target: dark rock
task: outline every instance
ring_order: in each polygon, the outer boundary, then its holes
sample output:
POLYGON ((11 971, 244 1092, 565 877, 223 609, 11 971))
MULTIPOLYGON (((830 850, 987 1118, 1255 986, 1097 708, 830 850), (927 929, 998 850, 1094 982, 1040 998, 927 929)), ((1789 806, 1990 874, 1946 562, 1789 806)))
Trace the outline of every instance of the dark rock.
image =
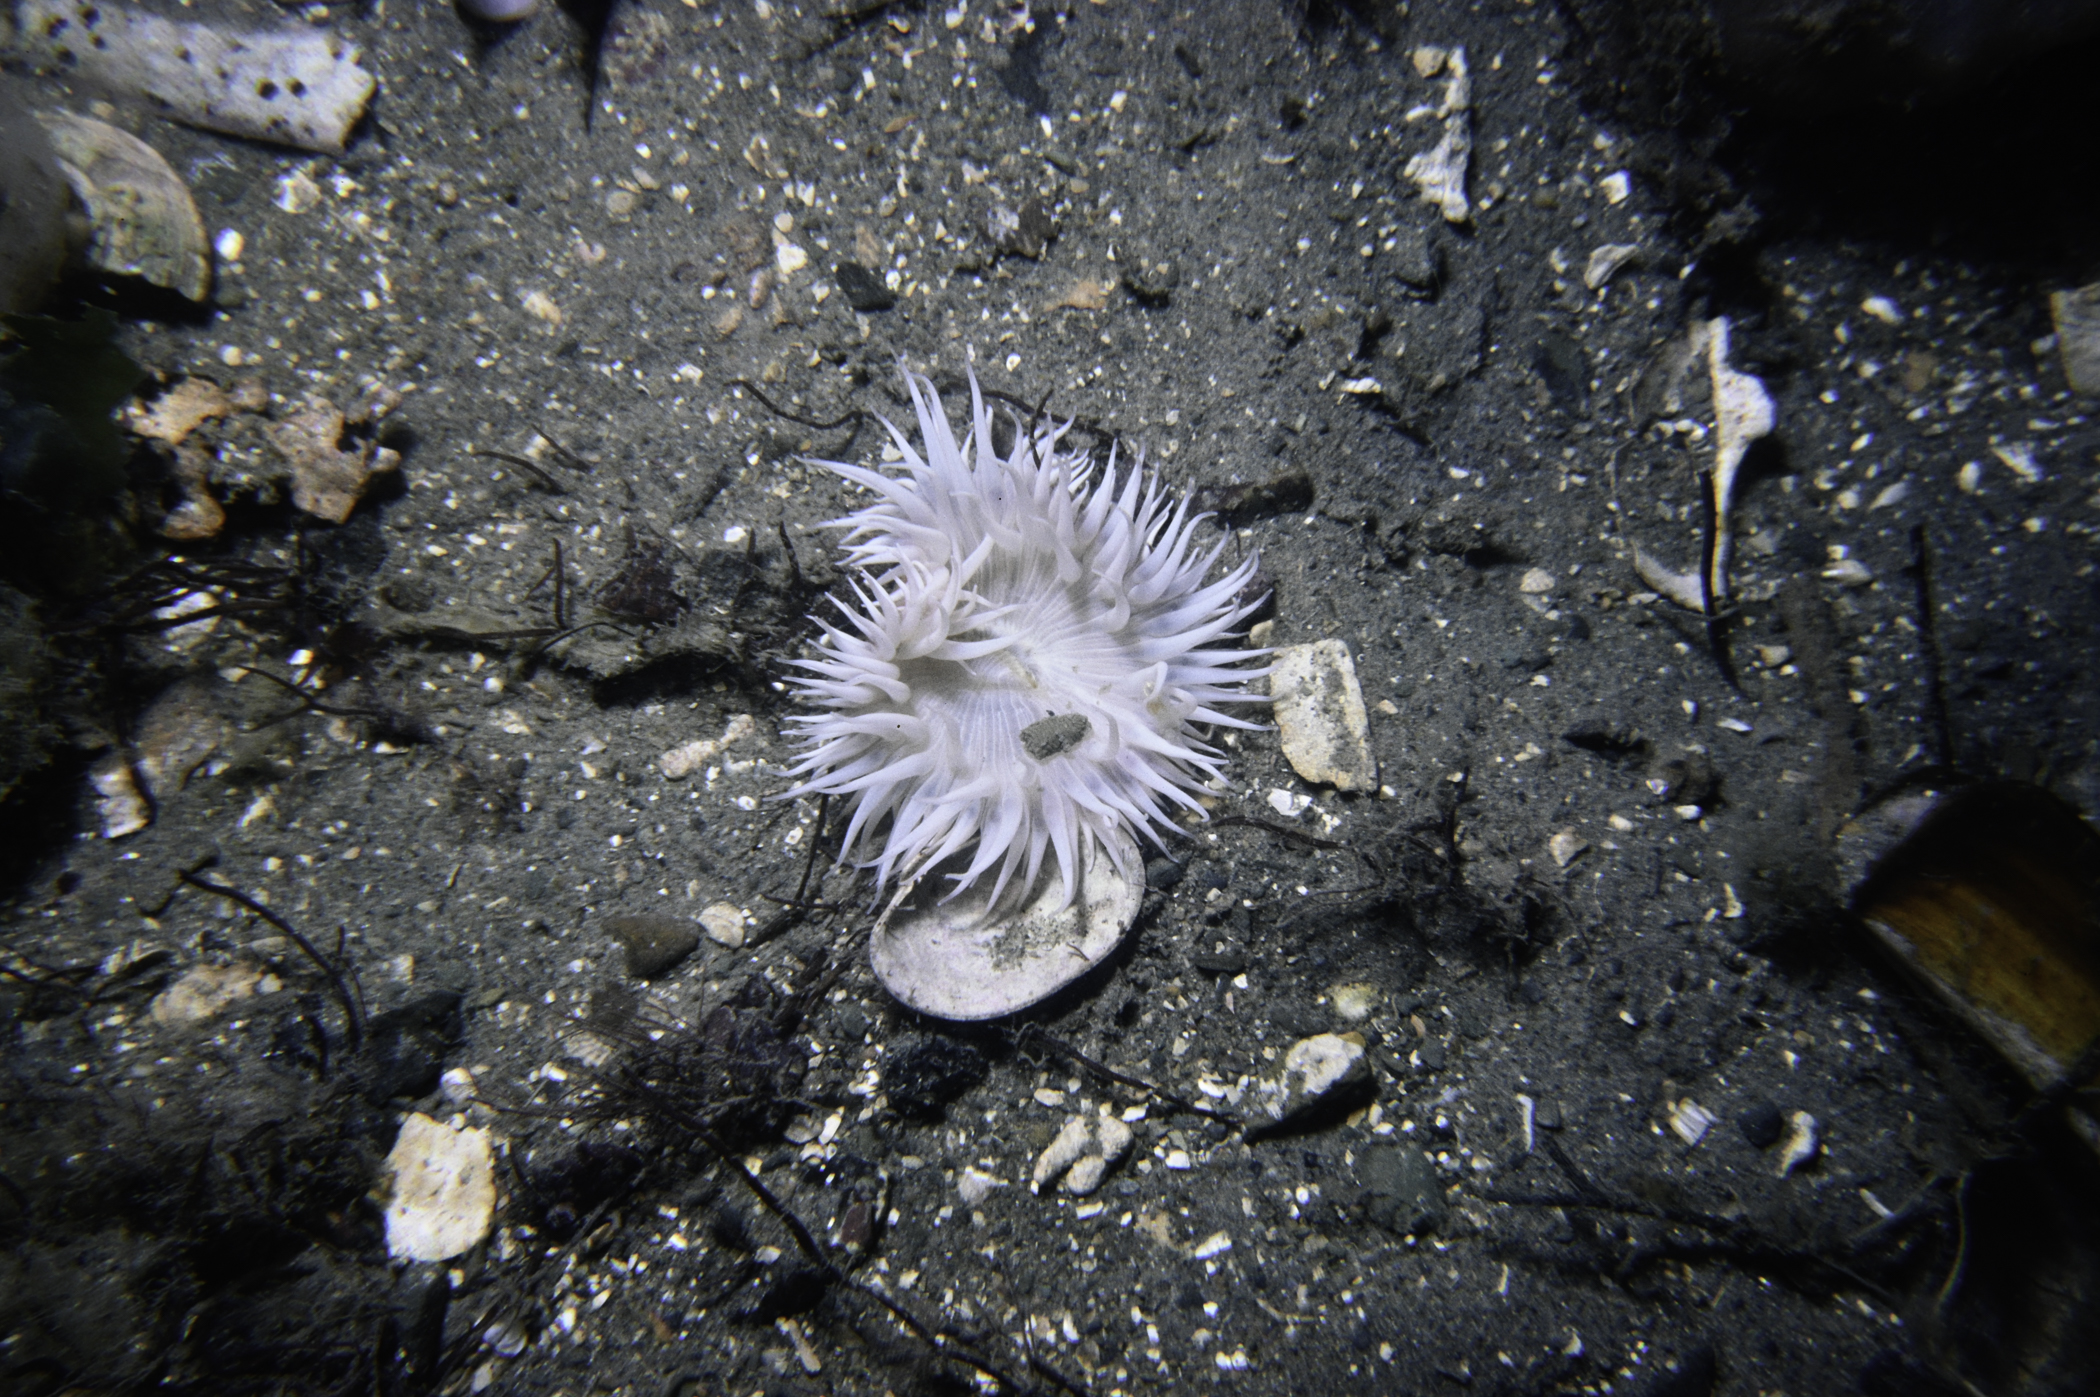
POLYGON ((528 1155, 523 1168, 524 1188, 520 1202, 523 1213, 555 1240, 564 1241, 573 1236, 580 1224, 602 1205, 620 1199, 632 1189, 644 1170, 640 1154, 621 1145, 589 1140, 570 1148, 557 1147, 547 1155, 535 1150, 528 1155))
POLYGON ((1156 255, 1148 249, 1139 249, 1126 267, 1123 278, 1124 285, 1131 295, 1150 305, 1164 305, 1180 283, 1180 270, 1176 261, 1156 255))
POLYGON ((1517 984, 1516 994, 1520 1002, 1528 1006, 1537 1006, 1546 1000, 1548 993, 1544 986, 1534 977, 1526 977, 1517 984))
POLYGON ((398 1096, 423 1096, 434 1090, 450 1049, 458 1042, 462 1031, 462 996, 454 991, 428 994, 372 1018, 367 1026, 366 1091, 372 1102, 380 1103, 398 1096))
POLYGON ((1717 1378, 1717 1358, 1713 1346, 1701 1344, 1687 1352, 1673 1364, 1663 1365, 1661 1371, 1653 1373, 1648 1382, 1635 1390, 1639 1397, 1706 1397, 1713 1391, 1717 1378))
POLYGON ((1191 954, 1190 963, 1202 973, 1216 975, 1235 975, 1244 971, 1249 963, 1244 947, 1228 943, 1221 949, 1200 950, 1191 954))
POLYGON ((1277 1027, 1297 1038, 1307 1037, 1328 1031, 1330 1016, 1323 1008, 1307 1003, 1285 1003, 1273 1011, 1272 1021, 1277 1027))
POLYGON ((1785 1130, 1784 1116, 1778 1105, 1767 1099, 1754 1104, 1743 1112, 1738 1120, 1738 1126, 1745 1140, 1758 1150, 1767 1149, 1779 1141, 1785 1130))
POLYGON ((1002 254, 1022 256, 1030 260, 1039 260, 1057 233, 1057 225, 1040 201, 1031 199, 1016 208, 1003 203, 995 204, 986 215, 986 230, 990 243, 1002 254))
POLYGON ((1300 514, 1310 509, 1315 499, 1315 486, 1308 473, 1296 469, 1262 482, 1200 487, 1192 494, 1191 501, 1194 510, 1215 513, 1236 525, 1281 514, 1300 514))
POLYGON ((1432 395, 1442 393, 1482 369, 1488 340, 1487 298, 1481 294, 1471 298, 1437 308, 1419 308, 1403 336, 1407 351, 1404 362, 1412 372, 1420 390, 1432 395))
POLYGON ((1532 367, 1557 408, 1574 416, 1583 413, 1588 405, 1590 369, 1581 345, 1566 333, 1556 329, 1548 329, 1542 333, 1534 348, 1532 367))
POLYGON ((906 1040, 893 1055, 884 1073, 884 1083, 892 1107, 903 1114, 924 1117, 936 1116, 945 1105, 984 1080, 988 1066, 982 1053, 971 1044, 951 1038, 930 1035, 906 1040))
POLYGON ((857 1004, 849 1002, 840 1006, 834 1017, 837 1032, 846 1043, 856 1044, 861 1041, 867 1031, 869 1020, 864 1010, 857 1004))
POLYGON ((436 592, 434 586, 423 578, 412 576, 391 580, 380 589, 382 597, 388 605, 405 614, 420 615, 429 612, 436 603, 436 592))
POLYGON ((806 1313, 820 1302, 829 1286, 829 1276, 814 1266, 798 1265, 787 1266, 778 1273, 762 1281, 757 1294, 751 1301, 736 1310, 735 1317, 739 1322, 756 1325, 771 1325, 780 1319, 806 1313))
POLYGON ((1441 280, 1441 260, 1430 229, 1420 226, 1406 226, 1396 232, 1389 264, 1398 280, 1416 292, 1426 294, 1434 292, 1441 280))
POLYGON ((426 1263, 407 1267, 395 1282, 395 1304, 402 1357, 409 1372, 428 1379, 437 1373, 443 1350, 444 1326, 452 1294, 449 1270, 443 1265, 426 1263))
POLYGON ((1443 1070, 1447 1062, 1447 1052, 1442 1040, 1434 1037, 1422 1040, 1415 1051, 1424 1070, 1434 1072, 1443 1070))
POLYGON ((1186 872, 1186 864, 1177 863, 1164 857, 1157 857, 1147 861, 1145 865, 1146 887, 1156 890, 1163 891, 1172 889, 1182 881, 1186 872))
POLYGON ((1710 760, 1700 753, 1688 753, 1657 761, 1650 768, 1645 779, 1646 788, 1657 801, 1673 805, 1709 803, 1718 790, 1719 776, 1710 760))
POLYGON ((1627 725, 1600 719, 1590 719, 1579 723, 1563 732, 1562 739, 1572 745, 1606 758, 1619 759, 1645 751, 1648 743, 1627 725))
POLYGON ((1541 642, 1527 639, 1503 648, 1498 658, 1504 668, 1524 673, 1536 673, 1550 667, 1553 658, 1547 647, 1541 642))
POLYGON ((854 262, 841 262, 834 267, 833 272, 835 282, 853 310, 864 313, 880 312, 893 308, 897 298, 878 274, 854 262))
POLYGON ((619 915, 607 918, 602 925, 606 934, 623 947, 629 972, 637 978, 652 979, 664 974, 685 960, 698 947, 699 935, 697 924, 686 918, 666 914, 644 913, 619 915))
POLYGON ((1411 1145, 1375 1146, 1364 1153, 1358 1172, 1363 1188, 1357 1204, 1367 1220, 1398 1234, 1418 1234, 1434 1230, 1444 1215, 1444 1196, 1433 1162, 1418 1148, 1411 1145))

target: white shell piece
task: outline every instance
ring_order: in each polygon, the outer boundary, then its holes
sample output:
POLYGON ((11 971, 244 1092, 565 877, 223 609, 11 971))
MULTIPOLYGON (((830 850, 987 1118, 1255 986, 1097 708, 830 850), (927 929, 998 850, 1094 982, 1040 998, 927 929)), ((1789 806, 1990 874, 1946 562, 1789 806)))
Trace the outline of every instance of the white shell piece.
POLYGON ((67 179, 91 226, 85 256, 90 266, 117 275, 136 276, 199 303, 206 299, 212 282, 211 257, 204 227, 188 188, 158 152, 134 135, 101 121, 58 110, 38 114, 67 179))
POLYGON ((24 0, 17 13, 19 31, 32 52, 123 90, 150 97, 171 116, 195 126, 310 150, 339 153, 376 87, 376 78, 359 64, 360 50, 332 32, 312 27, 275 26, 244 32, 167 19, 135 9, 81 0, 24 0))
POLYGON ((1001 898, 1001 909, 991 909, 985 887, 974 887, 942 903, 951 885, 945 874, 968 866, 966 861, 936 866, 871 938, 871 966, 886 989, 907 1007, 939 1018, 968 1021, 1002 1017, 1041 1002, 1101 962, 1116 947, 1135 920, 1144 892, 1142 861, 1134 838, 1119 828, 1109 835, 1122 846, 1114 859, 1091 841, 1074 904, 1060 909, 1062 890, 1054 855, 1048 857, 1023 906, 1011 895, 1001 898), (1137 875, 1127 880, 1117 869, 1119 863, 1137 875))
POLYGON ((1638 244, 1602 244, 1593 249, 1587 260, 1583 277, 1585 287, 1593 291, 1603 288, 1621 268, 1636 256, 1640 249, 1638 244))
POLYGON ((1704 1138, 1718 1117, 1687 1096, 1674 1104, 1668 1115, 1667 1122, 1670 1128, 1687 1147, 1696 1147, 1704 1138))

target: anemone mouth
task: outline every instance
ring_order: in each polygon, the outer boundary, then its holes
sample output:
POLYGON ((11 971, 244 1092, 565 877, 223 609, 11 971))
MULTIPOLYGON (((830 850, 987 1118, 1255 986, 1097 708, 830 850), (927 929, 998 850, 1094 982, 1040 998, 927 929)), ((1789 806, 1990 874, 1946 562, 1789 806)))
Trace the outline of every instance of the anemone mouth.
POLYGON ((1048 861, 1025 891, 1010 885, 997 895, 981 881, 952 894, 944 891, 967 864, 967 853, 930 867, 873 933, 870 944, 871 967, 887 989, 908 1008, 951 1021, 979 1021, 1007 1016, 1042 1001, 1082 977, 1110 955, 1134 923, 1144 892, 1143 868, 1132 835, 1118 827, 1105 833, 1106 843, 1090 840, 1072 898, 1064 897, 1062 870, 1048 861))

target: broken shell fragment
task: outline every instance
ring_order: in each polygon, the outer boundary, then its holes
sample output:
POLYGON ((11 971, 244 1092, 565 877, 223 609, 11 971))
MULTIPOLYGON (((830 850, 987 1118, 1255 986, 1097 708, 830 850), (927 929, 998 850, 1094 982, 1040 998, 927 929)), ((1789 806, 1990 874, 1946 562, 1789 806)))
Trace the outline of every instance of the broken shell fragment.
POLYGON ((1672 1104, 1667 1117, 1667 1123, 1674 1134, 1688 1147, 1696 1147, 1704 1138, 1718 1117, 1688 1096, 1672 1104))
POLYGON ((90 772, 90 782, 97 793, 97 813, 101 837, 116 840, 150 826, 153 809, 139 789, 130 765, 121 753, 109 753, 97 762, 90 772))
POLYGON ((185 376, 149 404, 143 401, 135 403, 122 414, 123 423, 136 434, 169 446, 178 446, 204 422, 233 412, 235 405, 223 388, 209 379, 185 376))
POLYGON ((1586 262, 1583 278, 1585 287, 1593 291, 1603 288, 1619 270, 1632 260, 1640 250, 1637 244, 1603 244, 1592 250, 1586 262))
POLYGON ((391 449, 358 443, 346 448, 341 445, 345 424, 344 413, 327 401, 315 399, 282 421, 267 424, 265 434, 273 448, 292 466, 292 502, 303 511, 337 525, 346 522, 376 476, 396 471, 401 457, 391 449))
POLYGON ((1105 960, 1134 922, 1144 894, 1142 863, 1134 838, 1119 828, 1110 836, 1121 845, 1113 857, 1098 844, 1090 844, 1074 902, 1061 908, 1062 880, 1054 857, 1047 858, 1034 886, 1018 897, 1009 888, 995 908, 981 883, 949 898, 947 873, 966 867, 969 854, 929 871, 871 935, 870 958, 875 975, 897 999, 912 1009, 945 1019, 971 1021, 1004 1016, 1039 1003, 1105 960), (1127 879, 1118 866, 1134 870, 1127 879))
POLYGON ((238 1003, 260 993, 272 992, 278 987, 275 979, 253 964, 237 963, 224 966, 201 964, 194 966, 150 1002, 149 1017, 159 1026, 173 1028, 188 1027, 208 1021, 238 1003))
POLYGON ((1434 113, 1444 121, 1442 138, 1434 148, 1411 157, 1402 174, 1417 187, 1420 199, 1435 206, 1449 223, 1465 223, 1472 212, 1465 188, 1472 143, 1470 124, 1470 79, 1464 47, 1445 50, 1425 46, 1415 51, 1415 67, 1426 78, 1443 71, 1446 77, 1443 101, 1434 113))
POLYGON ((211 256, 204 227, 188 188, 155 150, 137 137, 101 121, 64 112, 43 112, 38 115, 89 226, 85 260, 95 270, 117 276, 136 277, 199 303, 208 297, 211 285, 211 256))
POLYGON ((1665 361, 1650 371, 1655 383, 1644 381, 1641 392, 1651 407, 1669 407, 1681 402, 1683 379, 1701 351, 1706 355, 1714 421, 1714 458, 1708 470, 1713 511, 1711 561, 1703 579, 1698 569, 1678 573, 1637 545, 1634 560, 1636 572, 1650 588, 1686 609, 1704 612, 1729 597, 1729 569, 1733 548, 1733 505, 1741 466, 1753 442, 1771 433, 1776 423, 1776 409, 1760 378, 1730 366, 1730 322, 1725 316, 1694 324, 1685 339, 1666 352, 1665 361))
POLYGON ((223 529, 227 518, 224 509, 207 487, 213 457, 193 445, 186 444, 176 447, 172 475, 184 498, 165 515, 157 528, 163 537, 180 542, 197 541, 214 537, 223 529))
POLYGON ((1065 1192, 1083 1197, 1096 1189, 1109 1169, 1130 1150, 1135 1132, 1104 1105, 1096 1116, 1074 1115, 1035 1162, 1031 1177, 1031 1189, 1039 1194, 1045 1184, 1062 1177, 1065 1192))
POLYGON ((2051 293, 2050 304, 2059 353, 2066 379, 2073 392, 2086 395, 2100 395, 2100 282, 2051 293))
MULTIPOLYGON (((1870 934, 1974 1032, 1992 1045, 2037 1088, 2053 1087, 2100 1037, 2100 835, 2073 807, 2036 786, 1992 781, 1945 793, 1926 791, 1885 802, 1839 831, 1840 854, 1849 866, 1868 870, 1855 881, 1850 905, 1870 934)), ((2074 1110, 2071 1122, 2100 1148, 2100 1121, 2074 1110)))

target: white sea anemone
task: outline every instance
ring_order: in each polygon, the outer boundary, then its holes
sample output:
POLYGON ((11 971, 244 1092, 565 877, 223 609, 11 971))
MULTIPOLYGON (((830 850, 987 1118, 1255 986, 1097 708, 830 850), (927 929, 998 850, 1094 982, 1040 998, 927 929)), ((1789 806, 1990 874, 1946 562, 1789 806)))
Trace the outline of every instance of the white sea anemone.
POLYGON ((839 520, 848 561, 859 570, 849 598, 834 597, 845 625, 819 620, 824 639, 795 682, 815 711, 788 720, 807 749, 789 775, 802 779, 789 795, 852 798, 845 852, 906 891, 931 868, 976 846, 953 877, 952 896, 990 874, 993 905, 1018 873, 1017 891, 1034 887, 1048 849, 1071 904, 1079 871, 1097 845, 1126 880, 1141 880, 1130 831, 1162 847, 1173 806, 1202 814, 1195 794, 1220 777, 1226 756, 1199 736, 1197 725, 1254 728, 1217 706, 1258 701, 1243 686, 1265 674, 1233 637, 1259 600, 1241 596, 1258 569, 1252 556, 1206 584, 1225 543, 1200 551, 1193 539, 1199 519, 1138 464, 1118 481, 1114 451, 1098 481, 1086 453, 1059 450, 1065 427, 1014 425, 1012 450, 1002 458, 973 375, 970 434, 958 445, 931 382, 907 373, 925 454, 885 419, 904 464, 898 475, 841 462, 818 463, 874 493, 877 501, 839 520))

